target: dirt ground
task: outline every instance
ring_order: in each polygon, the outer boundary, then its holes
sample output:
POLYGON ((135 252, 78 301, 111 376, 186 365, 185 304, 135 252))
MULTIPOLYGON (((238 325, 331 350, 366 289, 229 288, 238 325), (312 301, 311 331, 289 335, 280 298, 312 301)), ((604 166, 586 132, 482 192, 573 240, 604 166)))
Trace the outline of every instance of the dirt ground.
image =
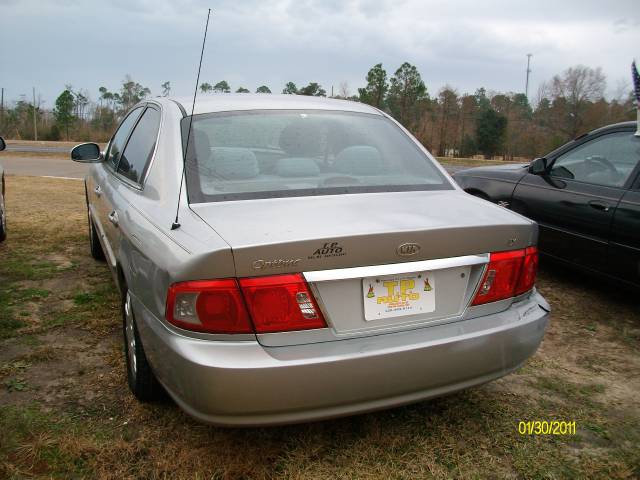
POLYGON ((106 266, 89 258, 83 186, 81 182, 27 177, 7 177, 9 237, 0 247, 0 478, 347 478, 640 478, 640 318, 638 297, 601 281, 543 262, 537 286, 553 307, 553 316, 540 350, 519 371, 493 383, 441 399, 375 413, 304 425, 255 429, 223 429, 202 425, 190 419, 169 399, 145 405, 134 400, 126 386, 117 295, 106 266), (561 420, 577 422, 576 435, 519 435, 517 422, 529 420, 561 420))

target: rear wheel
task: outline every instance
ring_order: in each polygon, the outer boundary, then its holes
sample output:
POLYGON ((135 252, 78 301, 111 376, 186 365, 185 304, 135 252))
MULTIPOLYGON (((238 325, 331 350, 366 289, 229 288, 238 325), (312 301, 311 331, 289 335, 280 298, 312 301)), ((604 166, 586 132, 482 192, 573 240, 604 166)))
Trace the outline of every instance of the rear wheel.
POLYGON ((102 261, 105 260, 105 255, 99 240, 96 228, 88 212, 89 235, 90 249, 92 258, 102 261))
POLYGON ((122 303, 123 329, 124 345, 128 383, 130 389, 137 399, 144 402, 148 402, 158 398, 162 390, 148 362, 139 336, 131 301, 131 296, 129 292, 125 287, 122 303))

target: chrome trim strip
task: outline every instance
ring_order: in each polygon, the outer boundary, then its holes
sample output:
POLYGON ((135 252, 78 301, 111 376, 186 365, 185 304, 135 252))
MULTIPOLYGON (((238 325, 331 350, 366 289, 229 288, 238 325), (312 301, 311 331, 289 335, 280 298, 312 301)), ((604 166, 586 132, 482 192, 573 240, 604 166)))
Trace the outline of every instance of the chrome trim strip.
POLYGON ((467 266, 485 264, 489 263, 489 254, 483 254, 410 262, 338 269, 303 272, 305 279, 309 282, 318 282, 389 275, 422 271, 428 271, 467 266))

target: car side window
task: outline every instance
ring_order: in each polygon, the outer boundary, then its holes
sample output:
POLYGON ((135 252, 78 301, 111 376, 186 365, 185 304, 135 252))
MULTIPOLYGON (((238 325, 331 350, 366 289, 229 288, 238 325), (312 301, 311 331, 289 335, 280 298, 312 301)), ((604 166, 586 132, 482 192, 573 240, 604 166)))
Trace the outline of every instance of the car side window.
POLYGON ((145 170, 150 161, 154 151, 160 122, 160 113, 156 108, 149 107, 145 111, 136 126, 127 143, 117 168, 117 172, 135 183, 142 183, 145 170))
POLYGON ((123 120, 118 129, 112 138, 106 160, 107 165, 114 169, 117 167, 122 152, 130 132, 143 110, 143 107, 138 107, 130 112, 127 117, 123 120))
POLYGON ((617 132, 604 135, 579 146, 559 156, 554 163, 551 170, 552 176, 588 183, 612 187, 622 187, 629 178, 640 158, 640 139, 631 132, 617 132))

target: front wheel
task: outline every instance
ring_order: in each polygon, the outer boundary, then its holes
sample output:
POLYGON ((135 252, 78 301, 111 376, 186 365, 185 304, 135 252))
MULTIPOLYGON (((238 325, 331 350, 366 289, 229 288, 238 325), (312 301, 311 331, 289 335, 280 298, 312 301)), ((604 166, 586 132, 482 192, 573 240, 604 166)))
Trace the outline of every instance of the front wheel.
POLYGON ((139 336, 132 304, 130 292, 126 289, 123 296, 122 305, 123 329, 124 345, 128 383, 130 389, 137 399, 143 402, 148 402, 157 399, 160 395, 161 387, 154 374, 149 364, 146 356, 139 336))

